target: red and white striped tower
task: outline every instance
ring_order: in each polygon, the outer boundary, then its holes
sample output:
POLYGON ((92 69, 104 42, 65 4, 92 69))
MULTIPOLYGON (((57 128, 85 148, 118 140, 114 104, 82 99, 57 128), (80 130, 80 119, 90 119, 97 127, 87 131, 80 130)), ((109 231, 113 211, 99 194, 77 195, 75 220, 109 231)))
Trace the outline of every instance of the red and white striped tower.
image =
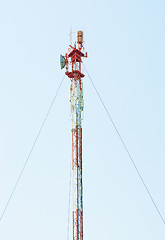
POLYGON ((83 39, 83 32, 78 30, 77 35, 77 40, 72 47, 70 44, 68 49, 69 53, 65 55, 66 67, 66 75, 71 79, 70 92, 71 114, 72 124, 72 176, 73 198, 73 240, 83 240, 83 195, 82 172, 82 117, 84 105, 83 94, 83 84, 82 80, 85 75, 81 71, 82 57, 87 57, 87 53, 84 54, 83 39))

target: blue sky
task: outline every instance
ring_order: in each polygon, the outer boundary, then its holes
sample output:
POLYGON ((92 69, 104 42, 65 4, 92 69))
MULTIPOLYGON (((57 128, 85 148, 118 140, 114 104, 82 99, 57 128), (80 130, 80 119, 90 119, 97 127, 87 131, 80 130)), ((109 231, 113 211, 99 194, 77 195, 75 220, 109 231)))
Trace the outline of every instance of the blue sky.
MULTIPOLYGON (((0 7, 0 178, 0 215, 3 210, 52 100, 64 74, 64 70, 60 70, 59 55, 68 52, 70 25, 74 31, 84 28, 85 46, 89 58, 85 59, 85 65, 89 72, 132 156, 162 214, 165 219, 165 147, 165 110, 164 106, 165 100, 165 45, 165 17, 164 13, 165 1, 130 0, 122 1, 76 1, 14 0, 0 0, 0 7)), ((84 189, 84 240, 96 239, 159 240, 165 240, 165 227, 152 204, 112 125, 109 120, 87 75, 84 79, 84 100, 85 104, 83 126, 83 167, 84 189)), ((3 219, 0 223, 0 239, 4 240, 51 239, 66 239, 67 233, 69 179, 71 155, 71 127, 69 97, 69 79, 65 78, 64 82, 27 166, 3 219)), ((70 226, 70 240, 72 231, 70 226)))

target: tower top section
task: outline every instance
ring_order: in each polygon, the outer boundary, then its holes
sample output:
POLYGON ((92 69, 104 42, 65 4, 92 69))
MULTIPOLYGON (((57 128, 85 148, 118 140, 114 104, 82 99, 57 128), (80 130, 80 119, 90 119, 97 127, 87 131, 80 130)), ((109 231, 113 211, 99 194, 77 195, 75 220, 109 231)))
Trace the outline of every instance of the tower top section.
POLYGON ((85 76, 81 71, 82 56, 83 57, 87 57, 87 53, 84 52, 84 50, 83 31, 79 30, 78 32, 77 30, 77 41, 75 41, 73 45, 69 45, 68 51, 69 52, 64 55, 66 56, 60 56, 61 69, 65 67, 66 65, 66 71, 65 73, 69 78, 77 80, 82 78, 85 76))

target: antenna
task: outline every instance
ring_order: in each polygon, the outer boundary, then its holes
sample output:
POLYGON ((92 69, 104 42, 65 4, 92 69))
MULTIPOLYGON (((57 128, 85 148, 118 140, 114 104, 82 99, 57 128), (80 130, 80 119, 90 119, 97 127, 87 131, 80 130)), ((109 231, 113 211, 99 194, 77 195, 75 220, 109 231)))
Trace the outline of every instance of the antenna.
POLYGON ((72 25, 70 28, 70 45, 72 45, 72 25))

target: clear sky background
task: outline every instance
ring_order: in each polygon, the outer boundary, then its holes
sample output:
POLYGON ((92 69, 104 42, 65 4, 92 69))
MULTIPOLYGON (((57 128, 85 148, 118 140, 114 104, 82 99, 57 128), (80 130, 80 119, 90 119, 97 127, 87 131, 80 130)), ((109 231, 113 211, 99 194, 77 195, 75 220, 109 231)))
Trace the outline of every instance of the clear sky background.
MULTIPOLYGON (((0 0, 0 215, 3 210, 36 136, 52 100, 64 74, 64 70, 60 70, 59 59, 60 53, 64 54, 68 51, 70 26, 76 31, 84 28, 85 45, 88 57, 85 61, 85 65, 89 72, 133 158, 164 218, 165 218, 165 69, 165 1, 157 0, 76 1, 30 0, 0 0)), ((87 75, 84 79, 84 96, 85 104, 83 126, 83 167, 84 189, 84 240, 98 240, 102 239, 111 240, 165 240, 165 227, 156 211, 101 104, 96 93, 87 75)), ((66 240, 67 234, 69 180, 71 156, 71 128, 69 94, 69 79, 65 78, 63 84, 47 121, 4 217, 0 223, 0 240, 26 240, 32 239, 66 240)), ((72 239, 72 230, 70 225, 70 239, 72 239)))

